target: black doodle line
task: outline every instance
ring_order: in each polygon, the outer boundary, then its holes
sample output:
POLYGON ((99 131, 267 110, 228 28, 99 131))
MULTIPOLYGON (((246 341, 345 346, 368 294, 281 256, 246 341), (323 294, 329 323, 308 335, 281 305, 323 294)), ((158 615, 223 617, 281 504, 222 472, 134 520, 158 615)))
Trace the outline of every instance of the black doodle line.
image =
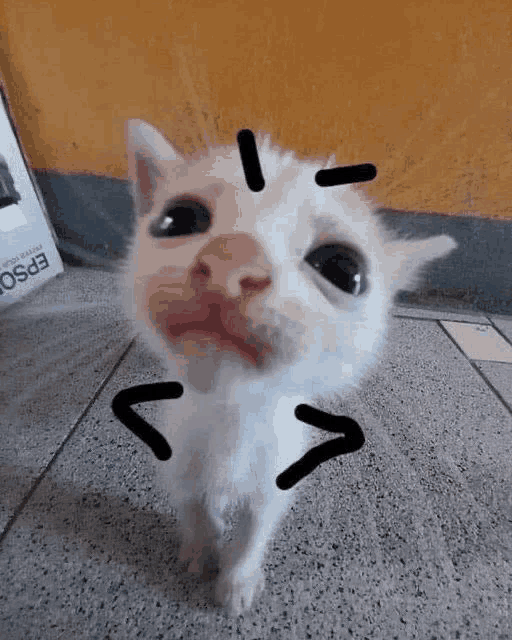
POLYGON ((164 461, 169 460, 172 455, 172 451, 166 439, 151 425, 130 408, 131 405, 154 400, 175 399, 183 396, 183 386, 177 382, 165 382, 163 383, 155 383, 136 386, 123 390, 115 395, 111 405, 113 412, 121 422, 152 449, 157 459, 164 461))
MULTIPOLYGON (((243 129, 238 132, 237 139, 240 154, 245 177, 248 186, 251 191, 258 192, 264 189, 265 183, 258 154, 257 147, 254 135, 250 129, 243 129)), ((325 187, 330 187, 353 183, 365 182, 373 180, 377 175, 377 168, 371 163, 365 163, 363 164, 319 170, 315 175, 315 181, 318 186, 325 187)))
POLYGON ((239 130, 237 136, 237 140, 243 168, 247 184, 251 191, 258 192, 263 190, 265 186, 265 182, 263 176, 254 135, 250 129, 239 130))
POLYGON ((318 186, 325 187, 330 187, 345 184, 364 182, 372 180, 377 176, 377 170, 374 164, 368 163, 355 165, 345 167, 338 167, 320 170, 315 174, 315 181, 318 186))
MULTIPOLYGON (((276 484, 280 490, 290 490, 302 479, 314 471, 320 464, 340 455, 354 452, 361 448, 365 441, 364 435, 356 420, 342 416, 335 416, 305 404, 299 404, 295 410, 295 417, 299 420, 320 429, 334 433, 343 433, 342 437, 323 443, 310 450, 298 461, 294 463, 277 477, 276 484)), ((171 458, 172 450, 164 436, 129 407, 134 404, 155 400, 176 399, 183 395, 183 386, 177 382, 166 382, 141 385, 125 389, 116 394, 111 405, 114 414, 126 427, 152 449, 158 460, 165 461, 171 458)))
POLYGON ((295 408, 295 415, 298 420, 320 429, 334 433, 343 433, 343 436, 318 445, 309 451, 298 461, 294 463, 276 478, 276 485, 283 490, 289 490, 303 478, 310 474, 321 464, 332 458, 359 450, 364 444, 365 438, 362 430, 356 421, 345 416, 336 416, 302 403, 295 408))

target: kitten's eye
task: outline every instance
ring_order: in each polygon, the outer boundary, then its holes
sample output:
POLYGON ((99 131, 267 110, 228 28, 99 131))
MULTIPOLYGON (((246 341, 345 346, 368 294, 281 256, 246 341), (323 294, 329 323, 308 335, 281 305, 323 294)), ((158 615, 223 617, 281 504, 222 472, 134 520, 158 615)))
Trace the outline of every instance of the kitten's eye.
POLYGON ((358 254, 354 249, 341 244, 326 244, 318 248, 307 255, 305 260, 324 277, 341 290, 352 295, 357 296, 362 295, 367 288, 364 260, 358 254))
POLYGON ((159 219, 152 223, 150 230, 152 236, 158 238, 168 238, 186 235, 192 235, 206 232, 210 226, 210 212, 206 206, 198 201, 190 199, 181 199, 175 201, 168 207, 163 212, 159 219))

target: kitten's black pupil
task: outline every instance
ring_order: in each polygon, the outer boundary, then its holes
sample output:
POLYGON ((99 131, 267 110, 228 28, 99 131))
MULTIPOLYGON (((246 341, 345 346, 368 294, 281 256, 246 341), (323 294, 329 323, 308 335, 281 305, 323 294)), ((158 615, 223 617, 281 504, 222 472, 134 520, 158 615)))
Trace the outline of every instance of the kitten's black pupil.
POLYGON ((340 244, 326 244, 313 251, 305 258, 308 263, 318 271, 324 277, 341 290, 345 292, 356 296, 360 295, 365 291, 366 287, 363 260, 350 248, 340 244))
POLYGON ((210 212, 206 206, 198 201, 190 199, 181 199, 175 201, 163 211, 162 215, 154 222, 151 228, 151 232, 154 237, 163 238, 167 238, 204 233, 210 226, 210 212))

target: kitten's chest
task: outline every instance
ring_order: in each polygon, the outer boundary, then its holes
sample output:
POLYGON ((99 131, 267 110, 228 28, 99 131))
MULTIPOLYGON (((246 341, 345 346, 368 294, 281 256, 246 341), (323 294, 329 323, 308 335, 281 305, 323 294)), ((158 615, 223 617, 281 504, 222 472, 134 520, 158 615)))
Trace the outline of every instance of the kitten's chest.
POLYGON ((311 427, 295 419, 294 410, 298 399, 281 396, 269 397, 267 403, 262 404, 259 394, 260 404, 251 403, 251 396, 242 404, 222 402, 208 402, 208 397, 201 403, 188 402, 166 403, 163 418, 163 431, 173 451, 173 456, 168 463, 181 467, 193 458, 202 465, 212 468, 224 469, 234 482, 239 482, 251 476, 264 474, 276 476, 302 456, 311 440, 311 427))

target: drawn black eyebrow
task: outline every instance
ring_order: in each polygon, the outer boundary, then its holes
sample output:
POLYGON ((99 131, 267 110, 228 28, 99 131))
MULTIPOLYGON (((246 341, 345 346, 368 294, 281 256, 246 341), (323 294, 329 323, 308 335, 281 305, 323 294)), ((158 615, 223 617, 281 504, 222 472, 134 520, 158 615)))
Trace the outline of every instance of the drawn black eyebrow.
POLYGON ((377 170, 374 164, 366 163, 365 164, 353 165, 345 167, 338 167, 320 170, 315 174, 315 181, 318 186, 325 187, 329 187, 346 184, 360 182, 364 182, 372 180, 377 176, 377 170))
MULTIPOLYGON (((254 135, 250 129, 243 129, 238 132, 237 136, 237 140, 245 176, 247 184, 251 191, 258 192, 263 190, 265 186, 265 182, 263 176, 254 135)), ((315 181, 318 186, 323 187, 330 187, 354 183, 371 181, 377 176, 377 168, 371 163, 365 163, 343 167, 338 167, 320 170, 315 175, 315 181)))
POLYGON ((247 185, 251 191, 258 192, 263 190, 265 186, 265 182, 263 176, 259 159, 255 138, 251 130, 247 129, 243 129, 238 132, 237 136, 237 140, 247 185))

